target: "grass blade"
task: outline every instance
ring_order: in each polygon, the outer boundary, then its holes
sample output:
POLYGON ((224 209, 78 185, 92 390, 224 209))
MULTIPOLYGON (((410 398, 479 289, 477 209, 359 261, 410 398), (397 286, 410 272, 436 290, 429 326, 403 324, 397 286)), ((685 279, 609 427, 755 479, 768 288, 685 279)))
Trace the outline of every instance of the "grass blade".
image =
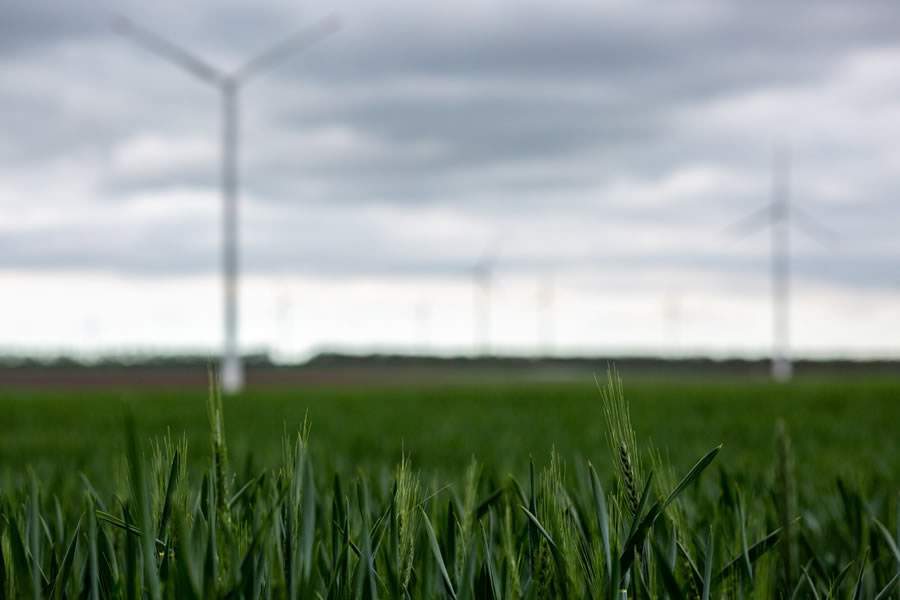
POLYGON ((590 462, 588 465, 598 527, 601 535, 602 549, 604 557, 607 576, 612 572, 612 553, 610 545, 609 524, 609 519, 605 494, 595 469, 590 462))
POLYGON ((679 586, 671 565, 669 563, 664 551, 660 547, 655 541, 651 544, 656 558, 656 564, 660 574, 664 586, 668 594, 672 600, 685 600, 685 596, 679 586))
POLYGON ((64 591, 72 571, 81 525, 81 520, 79 519, 65 552, 51 589, 51 597, 55 600, 61 599, 64 595, 64 591))
POLYGON ((883 523, 877 519, 873 519, 874 523, 881 533, 884 539, 891 551, 899 566, 900 564, 900 549, 894 539, 889 530, 885 527, 883 523))
POLYGON ((735 558, 726 565, 715 577, 713 581, 717 583, 734 574, 746 572, 741 569, 742 563, 748 560, 751 565, 773 548, 779 541, 781 537, 781 530, 780 528, 773 531, 750 547, 746 552, 746 557, 742 552, 742 555, 735 558))
POLYGON ((710 526, 708 531, 705 552, 702 595, 701 596, 702 600, 709 600, 712 586, 712 568, 714 557, 714 535, 712 526, 710 526))
POLYGON ((810 576, 807 568, 803 566, 802 570, 803 578, 805 579, 814 599, 815 600, 820 600, 820 596, 818 592, 814 582, 810 576))
POLYGON ((173 457, 170 468, 162 507, 157 530, 157 539, 165 539, 165 530, 168 524, 171 514, 172 506, 172 499, 177 483, 178 470, 180 465, 180 456, 177 449, 173 452, 173 457))
POLYGON ((428 517, 424 510, 420 507, 419 509, 421 514, 434 557, 436 561, 445 586, 450 596, 455 600, 457 599, 450 576, 445 565, 436 535, 428 517))
POLYGON ((147 589, 151 600, 160 600, 161 594, 158 573, 158 563, 154 540, 151 535, 150 499, 144 469, 143 460, 139 449, 133 416, 127 414, 125 427, 126 431, 127 458, 132 495, 134 500, 138 518, 138 526, 142 529, 141 542, 142 557, 144 566, 144 585, 147 589))
POLYGON ((862 591, 865 572, 868 560, 868 549, 866 549, 859 571, 855 586, 854 587, 853 600, 860 600, 862 596, 862 591))
POLYGON ((661 511, 665 509, 681 492, 697 479, 715 458, 723 446, 721 444, 708 452, 695 464, 670 493, 666 498, 662 504, 661 511))
POLYGON ((886 599, 896 585, 900 579, 900 573, 897 573, 878 593, 873 600, 879 600, 886 599))
POLYGON ((568 598, 568 587, 566 577, 565 565, 561 551, 549 533, 540 522, 537 517, 524 506, 519 506, 536 528, 539 533, 547 542, 550 548, 556 566, 558 579, 560 586, 561 598, 568 598))

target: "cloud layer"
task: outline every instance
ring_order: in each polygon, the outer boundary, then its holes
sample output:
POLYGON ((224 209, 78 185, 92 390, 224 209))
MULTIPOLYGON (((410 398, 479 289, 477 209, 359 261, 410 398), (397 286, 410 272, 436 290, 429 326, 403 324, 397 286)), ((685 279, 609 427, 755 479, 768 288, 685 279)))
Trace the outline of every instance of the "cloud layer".
POLYGON ((895 294, 900 287, 897 182, 900 137, 899 10, 897 3, 581 2, 344 2, 296 5, 284 2, 113 3, 102 0, 66 3, 13 1, 0 25, 0 269, 15 273, 71 272, 145 278, 205 277, 218 272, 220 100, 215 90, 112 32, 109 23, 122 13, 228 71, 293 31, 335 11, 345 24, 340 32, 249 83, 241 93, 242 266, 251 276, 292 275, 330 280, 467 278, 486 252, 496 252, 496 269, 523 278, 554 270, 587 287, 606 284, 657 296, 674 286, 712 293, 726 284, 760 291, 768 272, 766 233, 734 240, 724 227, 770 200, 772 147, 787 143, 793 149, 792 199, 841 236, 838 245, 824 247, 796 233, 794 246, 798 281, 837 294, 895 294))

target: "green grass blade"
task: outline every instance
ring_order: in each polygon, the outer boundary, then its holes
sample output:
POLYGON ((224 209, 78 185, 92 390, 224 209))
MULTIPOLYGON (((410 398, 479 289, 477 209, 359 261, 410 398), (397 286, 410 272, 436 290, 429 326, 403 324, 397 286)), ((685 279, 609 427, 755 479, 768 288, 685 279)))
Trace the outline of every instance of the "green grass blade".
POLYGON ((589 462, 588 466, 598 527, 601 537, 602 546, 607 576, 612 572, 612 553, 610 544, 609 523, 609 518, 605 494, 595 469, 589 462))
POLYGON ((693 482, 696 480, 715 458, 723 446, 721 444, 708 452, 695 464, 670 493, 663 502, 660 510, 664 510, 681 493, 693 482))
POLYGON ((873 600, 886 600, 891 593, 893 589, 897 584, 900 579, 900 573, 897 573, 877 594, 873 600))
POLYGON ((30 556, 32 582, 31 587, 34 600, 40 600, 42 587, 41 574, 41 565, 42 551, 40 524, 39 494, 36 475, 30 469, 30 501, 28 505, 27 517, 28 521, 27 536, 28 552, 30 556))
POLYGON ((452 573, 456 573, 457 534, 459 527, 459 523, 456 517, 455 503, 452 497, 448 499, 447 510, 446 528, 444 534, 444 549, 443 554, 448 571, 452 573))
POLYGON ((81 518, 79 520, 64 553, 60 566, 52 585, 51 592, 51 597, 55 600, 61 600, 64 595, 64 591, 71 575, 81 527, 81 518))
POLYGON ((743 496, 738 491, 737 506, 737 517, 739 525, 740 541, 743 560, 743 564, 745 568, 745 574, 749 582, 753 582, 753 567, 750 558, 746 523, 747 521, 745 512, 743 496))
POLYGON ((34 579, 32 571, 33 567, 30 563, 25 546, 20 533, 18 523, 15 517, 11 513, 8 517, 8 526, 10 550, 12 555, 14 578, 16 585, 17 596, 21 597, 32 596, 39 593, 39 589, 36 593, 33 588, 34 583, 34 579))
MULTIPOLYGON (((143 530, 133 524, 111 514, 98 509, 94 511, 96 517, 99 521, 103 522, 123 530, 128 533, 139 538, 143 537, 143 530)), ((161 552, 165 549, 166 544, 163 540, 157 538, 153 540, 161 552)))
POLYGON ((172 504, 173 497, 177 483, 178 472, 180 464, 180 456, 177 448, 173 454, 172 460, 167 481, 163 504, 157 527, 157 539, 165 539, 165 531, 171 516, 172 504))
POLYGON ((880 520, 874 519, 874 523, 883 536, 884 540, 891 551, 899 566, 900 564, 900 549, 894 539, 890 532, 880 520))
POLYGON ((485 566, 493 599, 498 600, 503 597, 501 580, 497 571, 497 562, 494 555, 494 548, 489 538, 488 532, 483 523, 481 527, 483 549, 485 566))
POLYGON ((100 592, 99 556, 97 540, 98 536, 98 532, 97 521, 92 497, 88 493, 87 497, 88 507, 88 567, 86 571, 88 585, 87 590, 89 600, 99 600, 100 592))
POLYGON ((316 495, 311 460, 305 460, 303 493, 301 519, 300 548, 300 559, 304 586, 310 577, 314 560, 313 554, 315 538, 316 510, 316 495))
POLYGON ((713 583, 712 578, 712 567, 714 559, 715 550, 714 545, 714 535, 712 525, 708 530, 705 551, 702 594, 701 596, 702 600, 709 600, 713 583))
POLYGON ((424 510, 420 506, 421 517, 423 521, 434 557, 436 561, 446 589, 449 595, 455 600, 458 599, 449 574, 444 562, 439 544, 433 528, 427 515, 424 510))
POLYGON ((4 523, 0 522, 0 597, 5 598, 11 593, 9 589, 10 583, 10 579, 7 566, 7 562, 3 548, 3 544, 2 542, 6 528, 4 523))
POLYGON ((624 544, 619 559, 620 577, 627 578, 631 566, 635 559, 635 555, 643 545, 650 528, 660 513, 661 507, 660 503, 656 502, 651 506, 646 515, 641 517, 648 498, 654 473, 650 472, 645 483, 624 544))
POLYGON ((863 555, 863 559, 859 571, 855 586, 854 587, 853 600, 860 600, 862 597, 862 593, 865 570, 866 570, 868 559, 868 550, 867 548, 863 555))
POLYGON ((752 545, 746 552, 746 559, 743 553, 729 562, 715 577, 713 581, 717 583, 734 574, 747 572, 741 568, 745 560, 753 564, 775 546, 780 541, 782 529, 778 528, 770 533, 762 539, 752 545))
POLYGON ((837 576, 831 581, 830 588, 832 597, 839 589, 843 581, 846 577, 854 563, 852 561, 848 563, 839 571, 837 576))
POLYGON ((475 587, 474 582, 478 556, 477 546, 478 546, 476 535, 471 537, 466 554, 466 562, 458 587, 460 600, 470 600, 473 596, 475 587))
POLYGON ((689 575, 692 581, 693 586, 698 590, 702 588, 703 582, 703 578, 693 558, 690 554, 688 550, 680 541, 676 541, 676 544, 678 552, 682 557, 689 570, 689 575))
POLYGON ((482 501, 480 502, 475 511, 475 516, 476 520, 480 520, 491 508, 493 506, 498 503, 503 496, 504 488, 498 488, 482 501))
POLYGON ((126 418, 126 436, 127 458, 132 495, 137 510, 138 524, 142 531, 141 542, 142 557, 144 568, 144 586, 152 600, 159 600, 161 596, 158 572, 158 563, 154 539, 151 534, 151 518, 150 497, 144 472, 143 460, 139 448, 133 417, 129 414, 126 418))
POLYGON ((249 480, 243 485, 233 494, 226 504, 226 508, 230 509, 246 494, 252 491, 258 486, 261 480, 266 475, 266 471, 261 474, 249 480))
POLYGON ((560 588, 561 598, 568 598, 568 586, 567 577, 564 560, 561 552, 559 548, 548 531, 544 527, 533 513, 523 506, 519 507, 534 525, 539 533, 547 542, 550 548, 556 567, 558 580, 560 584, 560 588))
POLYGON ((810 576, 807 568, 803 566, 802 571, 803 577, 806 581, 814 600, 820 600, 820 596, 814 582, 810 576))
POLYGON ((652 544, 652 548, 656 558, 656 564, 660 574, 664 586, 669 596, 673 600, 685 600, 686 597, 679 586, 671 565, 669 563, 665 553, 654 540, 652 544))
POLYGON ((123 520, 126 524, 124 540, 125 544, 125 588, 126 600, 135 600, 139 595, 138 583, 140 579, 139 554, 139 545, 141 534, 134 535, 130 529, 138 529, 133 527, 131 514, 127 507, 123 507, 123 520))

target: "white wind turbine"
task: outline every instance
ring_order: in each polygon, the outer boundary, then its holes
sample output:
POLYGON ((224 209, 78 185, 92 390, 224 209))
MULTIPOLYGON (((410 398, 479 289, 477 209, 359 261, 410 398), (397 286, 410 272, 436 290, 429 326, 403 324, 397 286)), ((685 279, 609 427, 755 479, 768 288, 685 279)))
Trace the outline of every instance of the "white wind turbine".
POLYGON ((297 32, 252 58, 235 70, 227 71, 215 68, 186 50, 123 17, 114 19, 114 29, 121 34, 129 37, 146 49, 182 68, 192 75, 216 88, 221 95, 222 109, 221 189, 223 206, 222 231, 222 261, 224 313, 224 345, 221 366, 221 385, 224 392, 237 393, 243 388, 244 374, 238 341, 238 292, 239 268, 238 201, 239 192, 238 171, 239 92, 248 81, 291 53, 305 48, 339 29, 339 20, 334 16, 330 16, 310 27, 297 32))
POLYGON ((818 223, 804 211, 790 203, 790 153, 786 147, 775 151, 773 173, 772 202, 744 218, 730 228, 734 232, 744 235, 769 227, 771 231, 771 262, 773 337, 773 344, 771 360, 771 376, 777 381, 789 381, 793 374, 790 346, 791 241, 790 236, 792 225, 798 227, 811 238, 823 244, 836 240, 836 234, 818 223))
POLYGON ((554 306, 556 298, 555 289, 556 285, 555 271, 547 270, 539 279, 536 299, 537 303, 537 338, 538 342, 537 353, 538 357, 549 358, 554 354, 554 306))
POLYGON ((498 243, 496 242, 488 247, 471 269, 474 295, 473 300, 474 316, 473 320, 474 328, 474 340, 476 351, 487 357, 491 354, 491 320, 494 271, 498 253, 498 243))

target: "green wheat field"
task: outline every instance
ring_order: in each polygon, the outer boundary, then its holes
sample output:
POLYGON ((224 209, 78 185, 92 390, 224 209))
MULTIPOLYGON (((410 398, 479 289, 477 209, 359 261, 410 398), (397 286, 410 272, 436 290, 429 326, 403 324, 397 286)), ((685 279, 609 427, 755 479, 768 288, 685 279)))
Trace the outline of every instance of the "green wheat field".
POLYGON ((900 599, 900 379, 801 379, 787 386, 740 379, 668 381, 604 376, 575 383, 478 384, 262 389, 223 399, 214 391, 0 391, 0 596, 11 598, 867 598, 900 599))

